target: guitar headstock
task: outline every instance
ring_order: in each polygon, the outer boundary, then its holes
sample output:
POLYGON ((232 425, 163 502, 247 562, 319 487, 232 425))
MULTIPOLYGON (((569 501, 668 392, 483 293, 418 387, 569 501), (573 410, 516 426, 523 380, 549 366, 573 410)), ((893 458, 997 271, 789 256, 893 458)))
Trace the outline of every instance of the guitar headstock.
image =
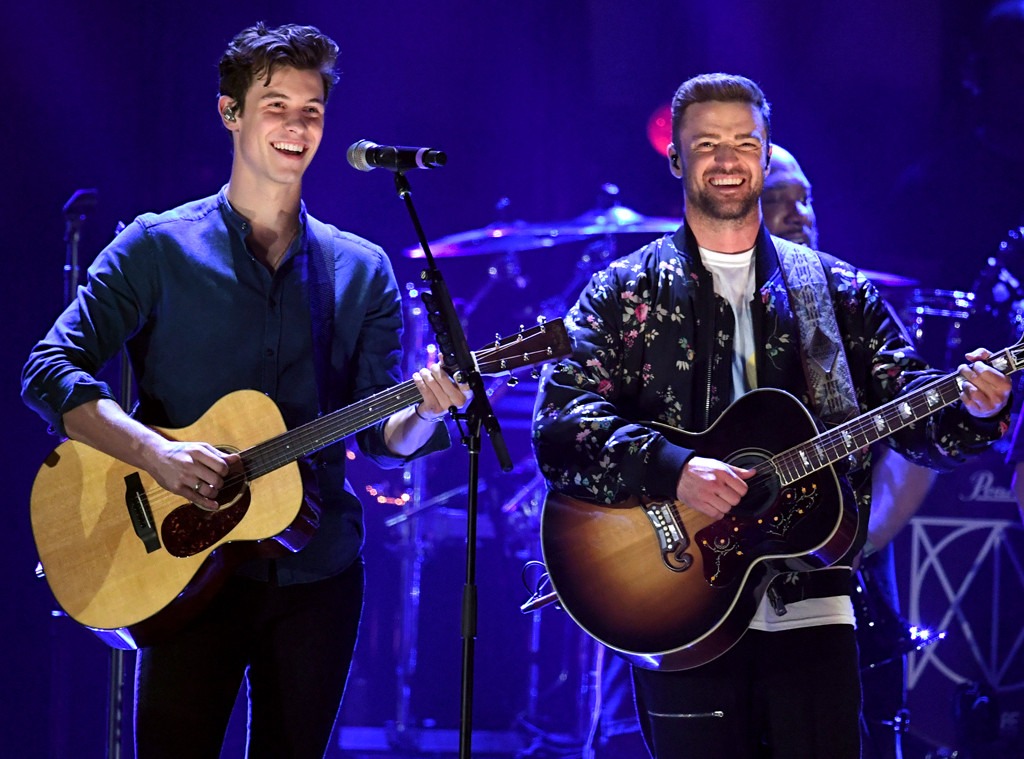
POLYGON ((563 320, 560 318, 539 324, 509 337, 500 339, 474 353, 481 374, 498 374, 529 366, 538 365, 568 355, 571 351, 571 344, 563 320))

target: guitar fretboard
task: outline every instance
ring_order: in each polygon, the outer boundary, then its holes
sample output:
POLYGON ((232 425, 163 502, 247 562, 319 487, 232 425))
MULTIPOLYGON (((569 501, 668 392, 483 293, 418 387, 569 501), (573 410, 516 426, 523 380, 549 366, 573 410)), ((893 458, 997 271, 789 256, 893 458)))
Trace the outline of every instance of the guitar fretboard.
MULTIPOLYGON (((756 466, 760 474, 774 473, 785 486, 856 453, 860 450, 921 420, 958 400, 960 396, 963 380, 958 373, 951 373, 932 382, 917 390, 823 433, 812 440, 783 452, 756 466)), ((986 363, 1007 375, 1018 370, 1018 360, 1013 352, 1020 349, 1019 344, 992 356, 986 363)))
POLYGON ((255 479, 303 457, 312 454, 361 430, 420 400, 421 394, 413 381, 409 380, 382 392, 252 447, 240 454, 248 480, 255 479))
MULTIPOLYGON (((422 399, 414 380, 408 380, 240 452, 244 474, 228 478, 228 484, 236 484, 240 478, 252 480, 314 453, 378 422, 422 399)), ((496 340, 493 344, 474 353, 475 369, 482 375, 507 374, 519 368, 533 366, 568 354, 571 349, 563 319, 556 319, 542 323, 508 338, 496 340)))

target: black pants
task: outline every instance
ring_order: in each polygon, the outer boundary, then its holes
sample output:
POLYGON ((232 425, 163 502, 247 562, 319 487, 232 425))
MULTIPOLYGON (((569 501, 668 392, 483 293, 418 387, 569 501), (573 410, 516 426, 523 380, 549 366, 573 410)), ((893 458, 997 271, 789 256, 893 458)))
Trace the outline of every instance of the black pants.
POLYGON ((701 667, 677 672, 660 672, 634 668, 638 715, 650 752, 658 759, 752 759, 763 756, 778 759, 857 759, 860 755, 859 729, 860 687, 854 627, 847 625, 833 625, 769 633, 751 630, 728 652, 701 667))
POLYGON ((232 578, 207 609, 169 642, 141 650, 137 658, 135 727, 137 756, 141 759, 164 757, 217 759, 243 675, 248 686, 249 708, 248 756, 255 758, 320 757, 325 753, 340 704, 356 641, 364 587, 363 563, 361 559, 340 575, 318 582, 281 586, 238 577, 232 578))

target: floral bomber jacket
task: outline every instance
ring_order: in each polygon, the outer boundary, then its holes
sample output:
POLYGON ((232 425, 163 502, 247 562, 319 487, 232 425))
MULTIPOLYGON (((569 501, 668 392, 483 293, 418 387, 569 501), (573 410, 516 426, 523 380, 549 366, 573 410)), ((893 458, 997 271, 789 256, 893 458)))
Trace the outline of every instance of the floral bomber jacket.
MULTIPOLYGON (((731 395, 734 318, 728 302, 714 294, 711 274, 702 264, 692 232, 686 226, 652 243, 596 272, 565 319, 574 347, 572 355, 545 368, 536 403, 531 436, 540 469, 554 491, 598 503, 615 503, 630 496, 673 497, 681 467, 694 452, 673 443, 643 422, 654 421, 696 433, 707 429, 728 407, 731 395)), ((944 373, 929 368, 915 350, 903 326, 871 282, 857 269, 834 257, 820 253, 861 412, 866 412, 944 373)), ((800 352, 800 336, 772 238, 762 226, 755 248, 756 292, 752 305, 756 354, 757 387, 772 387, 787 391, 811 408, 800 352)), ((889 444, 913 462, 940 470, 950 469, 1004 434, 1008 426, 1009 410, 991 419, 976 419, 957 402, 887 438, 889 444)), ((870 456, 849 477, 865 525, 870 502, 870 456)))

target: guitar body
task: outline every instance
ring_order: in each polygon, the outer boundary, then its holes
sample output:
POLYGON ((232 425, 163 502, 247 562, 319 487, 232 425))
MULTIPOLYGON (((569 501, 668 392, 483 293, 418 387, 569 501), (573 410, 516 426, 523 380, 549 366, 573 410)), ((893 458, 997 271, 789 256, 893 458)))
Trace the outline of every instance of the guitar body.
MULTIPOLYGON (((305 501, 298 464, 293 462, 252 481, 239 476, 240 485, 221 495, 222 510, 209 513, 160 488, 148 474, 76 441, 65 441, 46 459, 34 482, 30 503, 33 533, 46 578, 61 608, 77 622, 92 629, 110 645, 127 649, 150 644, 188 619, 221 586, 232 568, 247 559, 298 550, 309 541, 319 517, 305 501), (152 526, 147 541, 136 532, 148 523, 152 526)), ((178 430, 157 429, 171 440, 204 440, 224 450, 238 451, 286 430, 276 404, 262 393, 245 389, 223 397, 192 425, 178 430)))
MULTIPOLYGON (((783 486, 773 474, 750 479, 748 493, 726 518, 716 521, 678 502, 634 498, 614 505, 598 505, 549 492, 542 511, 541 534, 544 561, 560 604, 586 632, 639 667, 680 671, 704 664, 729 649, 742 636, 771 580, 780 572, 825 567, 839 559, 853 543, 857 526, 856 513, 845 508, 840 482, 830 466, 783 486)), ((796 398, 780 390, 760 389, 742 396, 706 432, 693 434, 663 425, 652 425, 672 441, 706 456, 749 468, 816 436, 815 422, 796 398)))

